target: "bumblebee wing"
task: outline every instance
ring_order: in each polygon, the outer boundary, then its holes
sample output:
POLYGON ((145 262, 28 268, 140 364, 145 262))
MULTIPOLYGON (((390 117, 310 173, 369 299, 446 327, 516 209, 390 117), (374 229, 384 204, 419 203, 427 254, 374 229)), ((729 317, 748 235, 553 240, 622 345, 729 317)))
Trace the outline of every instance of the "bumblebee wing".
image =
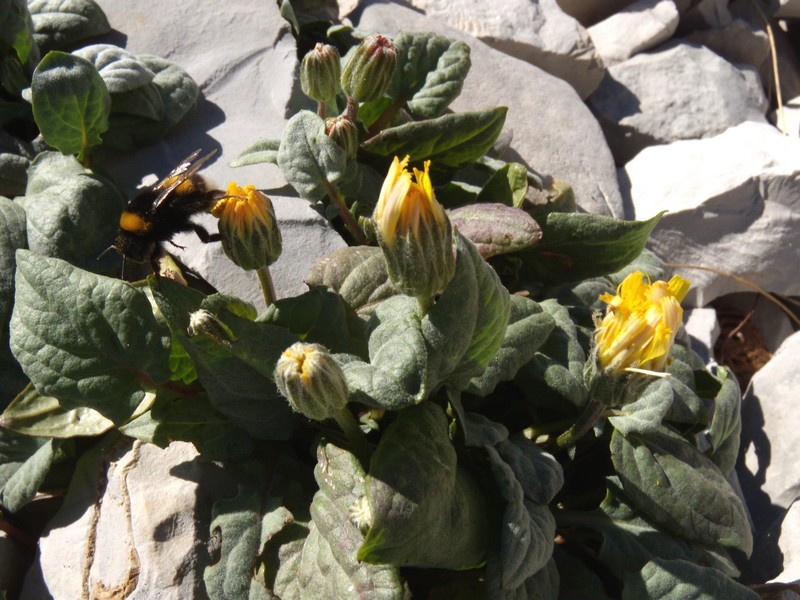
POLYGON ((158 195, 153 203, 151 211, 155 211, 167 200, 173 191, 185 181, 191 177, 210 159, 216 154, 216 149, 212 151, 199 159, 195 160, 202 150, 198 149, 189 155, 152 189, 158 191, 158 195))

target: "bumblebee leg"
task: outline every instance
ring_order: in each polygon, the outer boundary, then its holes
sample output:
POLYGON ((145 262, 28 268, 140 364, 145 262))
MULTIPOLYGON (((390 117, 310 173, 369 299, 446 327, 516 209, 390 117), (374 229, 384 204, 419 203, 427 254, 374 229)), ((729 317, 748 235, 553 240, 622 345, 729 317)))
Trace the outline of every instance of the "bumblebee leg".
POLYGON ((209 243, 221 240, 221 236, 219 233, 215 233, 211 234, 202 226, 198 224, 192 224, 193 229, 197 235, 200 240, 204 243, 209 243))
POLYGON ((182 246, 178 244, 171 240, 168 240, 169 243, 173 246, 181 250, 185 250, 187 248, 184 246, 182 246))

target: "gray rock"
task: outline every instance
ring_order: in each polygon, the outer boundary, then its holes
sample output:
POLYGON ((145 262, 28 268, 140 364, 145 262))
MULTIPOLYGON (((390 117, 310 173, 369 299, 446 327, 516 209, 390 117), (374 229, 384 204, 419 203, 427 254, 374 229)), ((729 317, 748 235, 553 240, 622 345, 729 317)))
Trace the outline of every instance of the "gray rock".
POLYGON ((606 78, 590 100, 590 105, 599 119, 618 165, 625 164, 645 147, 674 141, 712 136, 745 121, 764 121, 767 104, 758 75, 751 67, 735 67, 710 50, 685 43, 676 43, 664 50, 639 55, 609 68, 606 78))
POLYGON ((411 0, 411 4, 429 16, 441 21, 449 26, 467 33, 501 51, 532 64, 570 83, 584 100, 599 86, 604 74, 603 65, 585 29, 574 18, 563 12, 555 0, 503 0, 499 2, 487 3, 480 0, 411 0))
MULTIPOLYGON (((326 220, 313 210, 308 202, 300 198, 271 196, 281 233, 283 250, 280 259, 269 268, 278 298, 293 297, 308 290, 303 280, 311 267, 319 258, 345 246, 345 242, 326 220)), ((220 244, 203 244, 194 234, 177 236, 176 242, 186 247, 186 251, 175 252, 188 266, 200 273, 221 292, 235 295, 254 304, 260 313, 266 306, 255 272, 242 270, 231 262, 225 255, 220 244)), ((214 218, 207 215, 204 219, 209 228, 216 227, 214 218)))
POLYGON ((674 0, 638 0, 622 10, 589 28, 589 34, 600 56, 607 67, 626 60, 638 53, 653 48, 671 37, 677 28, 679 20, 679 14, 674 0))
POLYGON ((796 0, 779 0, 780 7, 774 16, 777 18, 800 18, 800 1, 796 0))
MULTIPOLYGON (((800 166, 796 159, 800 152, 800 141, 785 136, 766 123, 744 123, 715 137, 646 148, 620 172, 624 194, 632 209, 631 218, 646 219, 668 209, 651 237, 651 248, 668 262, 711 267, 743 277, 772 292, 788 295, 800 295, 800 246, 797 241, 800 200, 800 166)), ((703 306, 722 295, 743 290, 742 285, 722 275, 703 270, 677 269, 694 283, 686 299, 687 306, 703 306)))
POLYGON ((728 27, 698 30, 690 33, 684 39, 688 42, 704 46, 718 54, 729 62, 736 64, 747 64, 757 69, 762 76, 762 81, 770 81, 763 76, 770 73, 763 71, 770 58, 769 38, 766 32, 755 28, 745 20, 736 18, 728 27))
MULTIPOLYGON (((800 583, 800 501, 795 500, 789 508, 782 520, 777 540, 777 546, 783 558, 782 570, 780 574, 772 579, 769 583, 782 583, 791 584, 800 583)), ((800 598, 800 595, 795 594, 795 598, 800 598)))
POLYGON ((720 28, 728 25, 732 22, 733 18, 728 8, 729 0, 701 0, 696 3, 689 3, 684 0, 681 12, 681 20, 679 28, 680 32, 692 31, 697 29, 714 28, 720 28))
POLYGON ((62 508, 48 526, 39 543, 39 560, 28 574, 21 598, 29 600, 52 599, 74 600, 89 591, 91 597, 121 597, 139 600, 158 598, 207 599, 202 577, 208 558, 205 542, 210 536, 209 527, 213 502, 237 494, 237 484, 212 463, 201 459, 191 444, 175 441, 164 450, 152 445, 135 442, 105 453, 94 452, 86 458, 71 485, 62 508), (98 498, 98 492, 107 473, 107 485, 98 498))
POLYGON ((570 86, 531 65, 490 48, 483 43, 398 4, 387 3, 370 5, 354 16, 359 27, 365 30, 392 34, 399 31, 432 30, 467 42, 471 49, 472 68, 466 79, 462 93, 452 106, 455 111, 471 111, 485 109, 502 104, 509 108, 505 129, 513 132, 512 151, 503 158, 523 162, 540 172, 568 182, 575 189, 577 203, 588 212, 618 216, 623 214, 619 189, 611 155, 597 122, 570 86))
POLYGON ((686 310, 684 316, 684 322, 685 328, 690 337, 692 349, 699 354, 706 364, 712 364, 714 360, 714 345, 720 333, 720 327, 715 309, 709 308, 695 308, 686 310))
POLYGON ((800 427, 800 414, 797 410, 797 398, 800 387, 800 371, 797 358, 800 353, 800 333, 796 333, 787 339, 772 359, 753 378, 743 400, 743 424, 741 458, 737 471, 755 524, 755 548, 751 562, 746 570, 751 577, 761 581, 772 579, 793 581, 798 578, 797 541, 800 537, 796 501, 800 496, 800 471, 796 468, 800 461, 800 447, 797 443, 797 432, 800 427), (780 552, 793 548, 788 565, 786 553, 782 558, 780 552))
POLYGON ((576 19, 582 24, 587 27, 607 18, 616 12, 623 9, 634 0, 557 0, 562 10, 576 19))

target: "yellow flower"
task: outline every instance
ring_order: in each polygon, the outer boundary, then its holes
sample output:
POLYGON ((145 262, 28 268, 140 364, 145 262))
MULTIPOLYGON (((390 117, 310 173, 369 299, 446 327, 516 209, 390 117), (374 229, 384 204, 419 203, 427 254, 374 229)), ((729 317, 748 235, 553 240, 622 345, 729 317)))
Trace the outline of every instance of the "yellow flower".
POLYGON ((233 262, 244 269, 251 270, 268 266, 276 261, 281 252, 281 238, 271 201, 267 196, 251 185, 241 187, 232 181, 228 187, 226 195, 221 198, 211 210, 212 214, 219 219, 219 230, 224 251, 233 262))
POLYGON ((379 242, 383 250, 390 279, 395 286, 404 293, 417 297, 431 296, 445 287, 454 274, 455 264, 452 241, 452 228, 444 209, 435 198, 429 173, 430 161, 424 162, 424 172, 414 168, 414 181, 407 168, 410 157, 406 156, 402 161, 395 157, 383 184, 373 218, 376 222, 379 242))
POLYGON ((680 304, 688 291, 691 282, 677 275, 672 277, 669 282, 659 281, 651 283, 640 271, 629 274, 618 288, 616 296, 609 293, 601 295, 600 299, 608 304, 606 316, 598 323, 595 335, 596 350, 601 368, 619 372, 629 368, 636 368, 654 371, 663 371, 678 328, 682 321, 683 310, 680 304))

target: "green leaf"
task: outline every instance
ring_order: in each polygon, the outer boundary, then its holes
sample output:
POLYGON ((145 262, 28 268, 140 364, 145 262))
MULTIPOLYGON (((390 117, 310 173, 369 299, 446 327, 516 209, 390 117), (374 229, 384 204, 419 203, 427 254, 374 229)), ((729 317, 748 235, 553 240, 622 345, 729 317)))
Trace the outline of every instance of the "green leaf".
POLYGON ((156 75, 149 85, 154 86, 160 96, 163 108, 162 117, 159 121, 153 121, 151 118, 128 112, 113 112, 109 118, 109 128, 103 137, 104 144, 113 148, 127 150, 149 145, 159 140, 173 127, 178 124, 194 105, 199 95, 199 87, 186 71, 177 65, 157 56, 142 54, 137 58, 156 75))
POLYGON ((481 190, 476 199, 477 203, 501 203, 510 207, 521 208, 524 202, 528 189, 528 170, 523 164, 511 162, 496 171, 481 190))
POLYGON ((638 572, 649 561, 657 558, 686 560, 707 566, 712 565, 721 572, 734 577, 739 574, 733 563, 721 563, 703 546, 689 543, 655 526, 633 507, 623 493, 619 480, 615 477, 608 477, 606 497, 598 508, 591 511, 559 511, 558 522, 563 527, 581 527, 597 532, 602 538, 597 555, 598 560, 618 578, 623 578, 627 572, 638 572))
POLYGON ((0 504, 11 513, 15 513, 32 500, 38 491, 54 460, 56 451, 61 443, 57 440, 51 439, 46 442, 28 459, 23 463, 5 483, 0 494, 0 504))
POLYGON ((0 427, 26 435, 39 437, 66 438, 81 436, 95 436, 104 433, 113 427, 114 423, 95 410, 85 407, 78 407, 71 409, 64 409, 56 398, 41 395, 32 386, 28 387, 16 397, 0 417, 0 427))
POLYGON ((258 140, 249 146, 237 156, 234 160, 229 163, 231 167, 238 167, 256 164, 268 163, 269 164, 277 164, 278 158, 278 152, 281 140, 267 138, 263 138, 258 140))
POLYGON ((400 600, 404 597, 404 588, 397 568, 387 565, 373 565, 356 560, 356 553, 364 538, 359 528, 359 509, 365 497, 365 474, 357 459, 350 453, 331 444, 321 444, 317 449, 317 464, 313 472, 320 489, 314 496, 311 506, 312 520, 309 524, 309 534, 300 542, 281 546, 280 553, 281 563, 275 579, 274 592, 285 600, 358 600, 364 598, 400 600))
POLYGON ((28 249, 38 254, 64 259, 82 268, 93 270, 103 267, 104 263, 98 263, 97 258, 109 245, 117 233, 119 215, 126 202, 116 188, 106 179, 82 167, 74 157, 52 152, 45 152, 36 157, 31 167, 26 195, 18 201, 24 207, 27 217, 28 249))
POLYGON ((61 260, 38 256, 27 250, 18 250, 15 305, 11 320, 11 350, 40 394, 56 397, 65 408, 89 407, 118 424, 126 420, 144 398, 144 389, 168 379, 169 334, 153 316, 150 304, 142 290, 124 282, 83 271, 61 260))
POLYGON ((43 51, 66 47, 87 38, 103 35, 110 32, 111 28, 106 16, 98 4, 91 0, 30 0, 27 5, 31 13, 34 27, 34 38, 43 51))
POLYGON ((522 488, 526 498, 534 503, 544 505, 550 503, 563 486, 564 482, 563 470, 553 456, 543 451, 533 442, 517 433, 510 439, 497 444, 496 449, 502 459, 510 466, 522 488))
POLYGON ((213 409, 205 395, 196 395, 191 397, 177 397, 157 398, 151 409, 120 427, 120 432, 127 436, 166 448, 173 440, 191 442, 207 460, 234 460, 246 458, 253 451, 253 442, 250 436, 242 429, 233 425, 222 415, 213 409))
POLYGON ((473 204, 449 211, 448 215, 453 226, 463 235, 473 242, 484 259, 497 255, 520 251, 530 247, 537 243, 542 238, 542 231, 538 224, 525 211, 500 204, 473 204))
POLYGON ((201 335, 189 336, 187 332, 190 315, 203 306, 203 295, 170 280, 150 281, 151 288, 156 304, 166 320, 172 333, 193 360, 199 380, 208 394, 212 407, 256 439, 288 439, 292 433, 293 421, 289 405, 279 393, 272 379, 274 368, 282 352, 298 338, 282 328, 240 317, 221 307, 217 316, 232 333, 233 341, 229 343, 201 335))
POLYGON ((261 499, 255 491, 240 487, 239 493, 235 498, 216 501, 212 511, 211 533, 219 532, 222 542, 221 555, 219 561, 205 568, 204 577, 206 589, 210 597, 222 600, 266 600, 273 597, 264 584, 256 575, 258 558, 264 544, 262 528, 263 522, 267 518, 288 524, 292 519, 291 512, 280 506, 273 508, 274 514, 261 515, 261 499))
POLYGON ((300 111, 289 120, 284 129, 277 156, 277 163, 288 183, 304 198, 313 202, 321 200, 327 193, 330 185, 335 185, 346 176, 347 159, 344 149, 326 135, 324 121, 311 111, 300 111))
POLYGON ((372 519, 363 544, 357 553, 357 560, 375 564, 386 563, 398 566, 414 566, 432 568, 467 568, 477 566, 484 560, 488 535, 487 513, 482 491, 466 470, 458 467, 456 453, 448 437, 448 423, 443 411, 434 403, 424 402, 400 412, 383 436, 372 458, 366 481, 366 493, 372 519))
POLYGON ((321 258, 314 264, 306 279, 308 286, 324 286, 339 294, 350 308, 363 315, 371 314, 380 302, 398 293, 389 280, 382 252, 379 247, 358 246, 338 249, 331 254, 321 258))
POLYGON ((434 119, 413 122, 385 129, 361 145, 366 151, 383 156, 401 156, 410 155, 414 161, 430 159, 437 165, 457 167, 476 160, 488 151, 501 132, 507 111, 505 106, 485 111, 448 114, 434 119))
POLYGON ((0 406, 5 406, 25 384, 25 379, 10 350, 9 343, 9 323, 14 301, 14 280, 16 264, 15 255, 16 249, 27 248, 25 213, 20 204, 0 196, 0 406))
POLYGON ((639 392, 637 401, 624 405, 620 410, 625 414, 621 416, 613 416, 608 418, 609 422, 625 436, 635 433, 646 433, 660 430, 661 423, 671 407, 673 402, 673 389, 669 382, 664 379, 656 379, 648 384, 639 392))
POLYGON ((95 44, 73 51, 73 55, 85 59, 94 65, 102 78, 109 92, 113 94, 128 92, 152 82, 156 74, 133 54, 119 47, 108 44, 95 44))
POLYGON ((0 428, 0 491, 4 487, 9 480, 13 477, 14 473, 44 445, 49 443, 49 440, 31 437, 0 428))
POLYGON ((404 32, 395 37, 393 41, 397 54, 397 68, 387 94, 395 100, 406 102, 412 114, 421 118, 431 118, 440 116, 454 99, 460 94, 463 84, 471 65, 469 47, 466 43, 428 32, 404 32))
POLYGON ((726 476, 730 474, 737 462, 742 427, 741 418, 741 396, 738 384, 731 372, 723 367, 719 367, 717 371, 718 380, 722 383, 720 390, 714 399, 714 412, 707 436, 711 446, 709 457, 720 469, 726 476))
POLYGON ((38 49, 33 37, 33 24, 29 10, 25 0, 0 0, 0 40, 10 47, 14 49, 21 63, 26 64, 32 52, 38 57, 38 49))
MULTIPOLYGON (((494 447, 486 446, 488 461, 499 493, 506 504, 501 518, 498 514, 495 520, 500 532, 489 548, 486 569, 487 588, 497 591, 492 597, 499 597, 525 584, 526 580, 544 567, 552 557, 555 533, 555 519, 547 506, 538 503, 527 495, 520 478, 528 473, 514 470, 522 464, 516 455, 519 449, 509 442, 499 444, 506 454, 512 453, 512 465, 494 447)), ((536 490, 539 497, 549 496, 550 490, 536 490)), ((528 486, 537 484, 529 481, 528 486)))
POLYGON ((578 331, 568 309, 551 298, 540 303, 541 307, 554 318, 556 325, 546 342, 535 354, 533 359, 519 370, 515 381, 525 393, 526 399, 532 406, 552 408, 562 413, 582 408, 586 404, 588 392, 583 377, 586 355, 578 339, 578 331))
POLYGON ((611 455, 615 470, 622 482, 625 493, 642 512, 667 530, 686 539, 710 546, 723 546, 737 548, 749 555, 752 550, 752 535, 743 504, 714 463, 681 437, 663 427, 645 434, 632 433, 625 437, 618 429, 613 432, 611 440, 611 455))
MULTIPOLYGON (((448 337, 453 337, 459 328, 464 328, 474 317, 474 324, 469 345, 455 369, 447 377, 450 384, 459 389, 465 389, 473 377, 480 376, 499 350, 503 342, 510 316, 511 304, 510 296, 495 272, 480 255, 474 245, 458 233, 456 239, 456 247, 459 256, 463 255, 464 262, 468 262, 474 275, 477 294, 477 310, 469 310, 467 302, 462 302, 462 321, 457 325, 454 317, 451 321, 452 326, 444 333, 448 337)), ((454 277, 440 298, 466 297, 466 287, 470 284, 463 279, 454 277)))
POLYGON ((491 360, 483 374, 471 380, 467 391, 472 394, 483 396, 489 395, 499 382, 512 380, 523 365, 532 359, 537 350, 543 345, 555 327, 555 320, 536 303, 521 296, 511 295, 511 310, 508 324, 502 344, 495 357, 491 360))
POLYGON ((546 220, 539 222, 543 232, 541 241, 532 248, 517 255, 522 259, 521 275, 525 280, 546 283, 561 283, 594 277, 618 271, 637 257, 643 249, 651 232, 661 218, 661 213, 646 221, 624 221, 605 216, 580 213, 554 213, 547 214, 546 220))
POLYGON ((27 172, 30 165, 30 160, 26 157, 15 154, 2 152, 0 155, 0 195, 12 197, 19 196, 24 194, 27 181, 27 172))
POLYGON ((457 255, 455 275, 435 304, 424 315, 415 299, 405 296, 397 296, 384 301, 378 306, 373 317, 374 328, 370 336, 368 345, 370 364, 354 361, 343 366, 353 400, 377 407, 397 409, 424 400, 445 380, 452 388, 465 389, 472 378, 481 374, 500 348, 503 341, 510 311, 510 299, 496 275, 469 241, 459 235, 456 240, 457 255))
POLYGON ((52 50, 41 61, 34 72, 31 85, 33 114, 37 125, 47 143, 65 154, 77 154, 80 161, 85 162, 89 149, 101 143, 101 134, 108 129, 108 118, 110 111, 110 95, 100 75, 89 61, 67 53, 52 50))
POLYGON ((322 344, 335 353, 348 353, 366 355, 366 341, 355 337, 351 330, 347 308, 340 296, 328 290, 318 287, 298 296, 279 300, 271 305, 259 319, 260 322, 269 323, 288 329, 302 341, 322 344))
POLYGON ((639 573, 627 573, 624 579, 622 600, 637 600, 644 598, 655 600, 718 600, 722 598, 726 600, 757 600, 762 597, 754 591, 736 582, 713 569, 696 565, 683 560, 666 560, 658 558, 647 563, 639 573))
POLYGON ((161 121, 164 116, 164 104, 158 86, 151 82, 127 92, 112 94, 111 115, 123 113, 129 115, 140 116, 155 121, 161 121))

